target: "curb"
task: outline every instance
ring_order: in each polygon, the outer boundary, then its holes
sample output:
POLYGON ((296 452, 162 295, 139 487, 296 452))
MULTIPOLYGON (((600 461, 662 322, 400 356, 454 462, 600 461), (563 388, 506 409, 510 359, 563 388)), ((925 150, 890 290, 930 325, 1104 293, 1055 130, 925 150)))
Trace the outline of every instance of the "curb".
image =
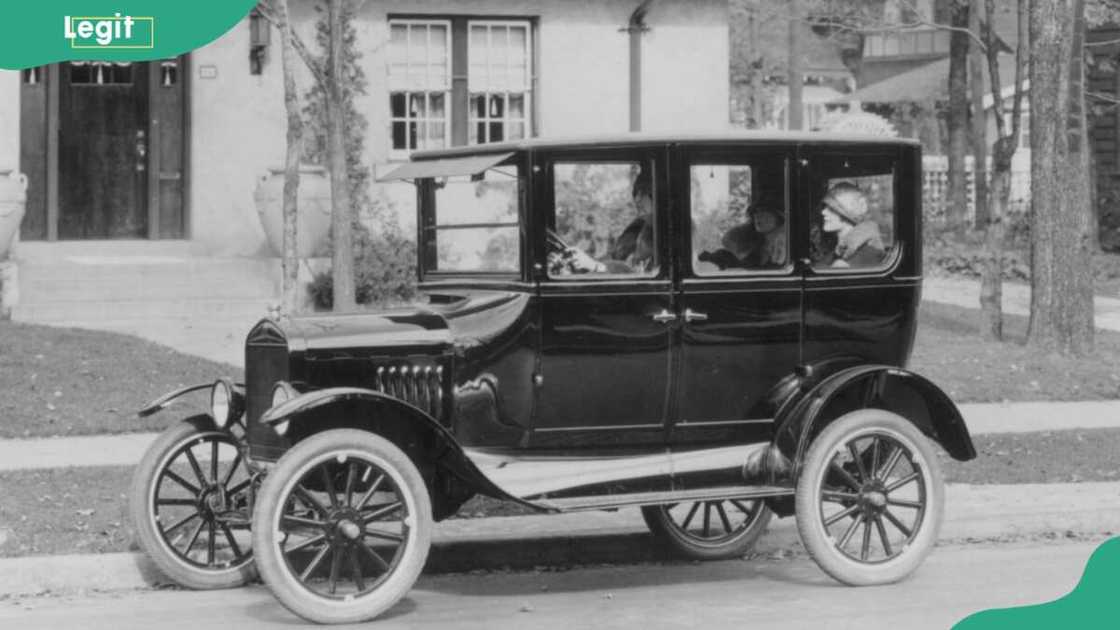
MULTIPOLYGON (((681 561, 648 534, 638 509, 619 511, 450 520, 437 524, 425 574, 434 574, 497 570, 528 570, 583 565, 681 561)), ((946 487, 947 508, 939 545, 1036 536, 1109 535, 1120 530, 1120 482, 1099 482, 1075 484, 1027 484, 1011 486, 950 485, 946 487)), ((171 584, 142 552, 81 555, 40 556, 0 559, 0 597, 92 590, 142 589, 171 584)), ((783 555, 802 552, 793 517, 774 521, 753 552, 760 555, 783 555)))

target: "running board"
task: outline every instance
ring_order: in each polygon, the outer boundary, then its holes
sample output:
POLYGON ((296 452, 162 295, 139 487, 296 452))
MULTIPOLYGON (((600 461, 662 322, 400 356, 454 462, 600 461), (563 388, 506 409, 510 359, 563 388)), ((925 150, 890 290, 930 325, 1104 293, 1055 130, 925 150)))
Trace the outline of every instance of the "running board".
POLYGON ((684 502, 735 499, 753 499, 769 497, 790 496, 795 492, 793 488, 774 486, 743 485, 727 487, 638 493, 535 500, 534 504, 542 508, 564 512, 610 509, 631 506, 654 505, 684 502))

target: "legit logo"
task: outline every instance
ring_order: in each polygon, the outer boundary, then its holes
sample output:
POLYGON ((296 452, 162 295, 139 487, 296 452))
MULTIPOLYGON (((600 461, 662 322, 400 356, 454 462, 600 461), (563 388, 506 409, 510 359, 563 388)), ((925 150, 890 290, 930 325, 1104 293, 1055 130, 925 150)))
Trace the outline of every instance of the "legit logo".
POLYGON ((126 16, 117 13, 110 17, 101 17, 65 16, 64 37, 69 40, 71 48, 82 49, 129 49, 154 47, 154 17, 126 16))

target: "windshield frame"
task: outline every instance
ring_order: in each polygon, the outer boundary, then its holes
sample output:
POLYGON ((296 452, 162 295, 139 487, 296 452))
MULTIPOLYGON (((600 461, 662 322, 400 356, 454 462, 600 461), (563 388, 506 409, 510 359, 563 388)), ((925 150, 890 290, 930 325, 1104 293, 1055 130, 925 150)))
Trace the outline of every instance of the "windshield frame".
POLYGON ((523 281, 526 275, 528 254, 527 222, 530 184, 529 179, 528 161, 524 152, 517 152, 505 159, 487 168, 484 172, 492 170, 509 173, 511 167, 517 170, 518 192, 517 224, 518 252, 516 269, 493 271, 481 270, 441 270, 436 267, 434 257, 436 253, 436 235, 441 231, 446 231, 448 225, 456 225, 460 229, 467 227, 513 227, 514 222, 492 223, 448 224, 437 225, 437 191, 446 178, 434 177, 414 180, 417 186, 417 269, 420 282, 471 279, 486 280, 502 282, 523 281))

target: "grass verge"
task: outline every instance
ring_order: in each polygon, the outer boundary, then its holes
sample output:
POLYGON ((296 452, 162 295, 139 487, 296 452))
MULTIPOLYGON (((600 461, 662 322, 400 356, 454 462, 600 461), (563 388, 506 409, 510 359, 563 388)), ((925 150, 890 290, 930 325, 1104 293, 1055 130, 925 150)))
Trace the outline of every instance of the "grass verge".
MULTIPOLYGON (((0 473, 0 537, 8 538, 0 547, 0 557, 46 554, 96 553, 136 550, 133 528, 128 516, 127 491, 132 471, 131 467, 89 467, 0 473)), ((948 483, 986 484, 1058 483, 1120 480, 1120 464, 1115 455, 1120 449, 1120 429, 985 435, 975 440, 979 456, 975 461, 961 463, 940 454, 948 483)), ((455 518, 471 518, 518 515, 532 512, 518 505, 477 496, 462 507, 455 518)))
MULTIPOLYGON (((238 368, 183 354, 164 346, 131 336, 107 332, 51 327, 0 321, 0 427, 0 438, 41 437, 59 435, 82 435, 161 430, 181 415, 165 414, 141 421, 136 419, 135 412, 142 404, 179 387, 212 381, 223 375, 239 380, 242 372, 238 368)), ((204 405, 203 395, 193 395, 204 405)))

